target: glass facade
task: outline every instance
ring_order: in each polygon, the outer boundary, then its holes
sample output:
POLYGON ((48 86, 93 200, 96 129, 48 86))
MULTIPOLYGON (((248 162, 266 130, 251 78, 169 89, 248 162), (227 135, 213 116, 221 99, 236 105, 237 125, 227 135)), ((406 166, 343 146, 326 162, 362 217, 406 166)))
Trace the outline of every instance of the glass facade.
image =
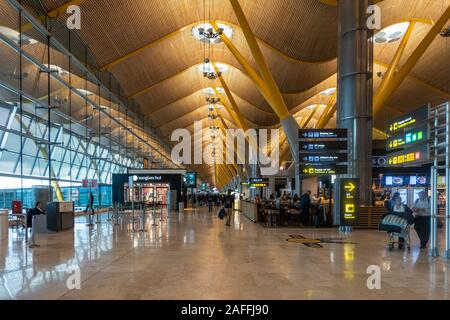
POLYGON ((150 167, 173 167, 168 146, 159 139, 151 123, 141 111, 139 106, 133 101, 123 99, 120 86, 111 73, 100 70, 88 48, 84 45, 75 32, 71 31, 60 21, 47 17, 38 6, 24 8, 15 0, 0 0, 0 207, 10 208, 12 200, 22 200, 25 207, 32 206, 32 187, 45 186, 52 190, 53 200, 75 201, 78 206, 84 205, 87 191, 79 186, 84 179, 96 179, 101 187, 102 197, 95 196, 97 202, 103 197, 102 205, 110 203, 112 174, 126 172, 127 168, 142 168, 144 163, 150 167))

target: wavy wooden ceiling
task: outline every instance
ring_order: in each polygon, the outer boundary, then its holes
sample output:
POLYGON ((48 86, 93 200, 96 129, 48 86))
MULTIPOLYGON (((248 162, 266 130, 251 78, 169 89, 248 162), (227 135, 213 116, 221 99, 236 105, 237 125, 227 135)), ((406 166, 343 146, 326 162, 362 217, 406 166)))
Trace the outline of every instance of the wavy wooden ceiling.
MULTIPOLYGON (((204 57, 202 46, 191 34, 191 24, 207 19, 209 14, 204 12, 204 0, 87 0, 82 5, 82 29, 79 36, 89 45, 99 65, 104 66, 161 38, 165 39, 110 68, 123 87, 127 95, 134 98, 161 129, 164 136, 174 128, 188 127, 195 120, 207 116, 206 102, 202 98, 201 89, 212 86, 220 86, 219 82, 206 80, 197 69, 204 57)), ((300 111, 310 104, 326 104, 330 97, 318 95, 322 90, 336 86, 337 18, 337 8, 325 4, 318 0, 240 0, 241 4, 291 113, 305 117, 311 111, 300 111)), ((382 130, 387 116, 402 113, 428 102, 439 103, 450 99, 450 39, 438 36, 408 77, 387 104, 387 111, 381 119, 375 119, 375 125, 382 130)), ((224 78, 232 91, 245 118, 255 126, 271 126, 279 123, 276 116, 225 46, 221 44, 214 46, 213 60, 230 65, 230 71, 224 74, 224 78)), ((445 8, 450 4, 450 0, 385 0, 378 3, 382 10, 382 27, 413 18, 432 21, 436 21, 445 8)), ((232 41, 248 60, 255 66, 249 50, 228 0, 206 0, 206 8, 213 4, 210 17, 231 24, 234 30, 232 41)), ((385 45, 375 45, 375 72, 384 71, 392 59, 399 42, 385 45)), ((430 28, 429 24, 418 22, 404 55, 408 56, 430 28)), ((66 2, 61 0, 40 0, 48 12, 66 2)), ((375 76, 374 83, 375 91, 381 80, 375 76)))

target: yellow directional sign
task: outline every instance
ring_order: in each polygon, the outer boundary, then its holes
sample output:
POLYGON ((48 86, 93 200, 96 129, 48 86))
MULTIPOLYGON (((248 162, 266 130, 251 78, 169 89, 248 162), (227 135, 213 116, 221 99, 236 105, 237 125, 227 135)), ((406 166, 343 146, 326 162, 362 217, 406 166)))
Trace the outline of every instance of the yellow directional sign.
POLYGON ((341 226, 353 226, 358 224, 359 216, 359 179, 353 178, 341 178, 340 207, 340 218, 341 226))
POLYGON ((345 189, 346 189, 350 192, 354 190, 356 188, 354 184, 351 182, 349 182, 346 186, 345 184, 345 189))

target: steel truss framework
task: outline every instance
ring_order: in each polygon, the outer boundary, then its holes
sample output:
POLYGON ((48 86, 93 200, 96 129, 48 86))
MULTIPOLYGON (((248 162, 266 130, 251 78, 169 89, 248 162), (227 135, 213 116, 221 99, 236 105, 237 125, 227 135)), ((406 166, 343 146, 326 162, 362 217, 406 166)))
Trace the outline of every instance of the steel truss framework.
MULTIPOLYGON (((44 19, 45 27, 20 6, 17 1, 8 1, 10 12, 16 14, 14 23, 19 39, 11 39, 0 33, 0 60, 14 60, 11 67, 3 65, 0 75, 0 176, 45 180, 56 189, 56 194, 60 201, 62 196, 58 183, 62 181, 79 183, 83 178, 98 179, 99 183, 111 184, 112 174, 125 172, 127 168, 143 168, 144 157, 149 159, 153 166, 164 167, 174 167, 169 156, 168 148, 132 104, 123 102, 112 92, 120 92, 119 84, 115 89, 111 83, 112 75, 108 72, 101 74, 102 82, 89 71, 87 47, 80 48, 86 53, 84 63, 79 61, 72 53, 71 40, 74 35, 68 32, 69 49, 59 43, 49 31, 50 18, 44 19), (63 56, 68 63, 64 68, 70 75, 65 77, 51 68, 54 56, 63 56), (25 40, 32 34, 39 42, 33 46, 39 46, 45 54, 38 55, 25 40), (30 76, 24 69, 36 69, 33 89, 29 89, 30 76), (67 94, 63 103, 58 104, 58 98, 67 94), (88 88, 98 88, 91 94, 86 94, 88 88), (80 90, 80 78, 83 83, 84 92, 80 90), (109 88, 105 83, 104 79, 109 77, 109 88), (41 82, 45 83, 44 88, 38 86, 41 82), (78 80, 78 88, 73 84, 78 80), (45 88, 45 96, 42 93, 45 88)), ((0 14, 0 24, 7 18, 0 14)), ((79 42, 76 51, 80 51, 79 42)))

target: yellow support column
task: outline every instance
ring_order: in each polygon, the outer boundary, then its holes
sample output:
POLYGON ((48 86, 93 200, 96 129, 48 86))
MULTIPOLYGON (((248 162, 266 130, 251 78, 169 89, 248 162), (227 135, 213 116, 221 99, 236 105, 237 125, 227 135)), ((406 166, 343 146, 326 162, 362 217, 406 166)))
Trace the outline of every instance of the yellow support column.
POLYGON ((379 87, 376 94, 374 99, 377 100, 380 95, 382 95, 386 87, 392 80, 392 79, 396 74, 399 63, 403 55, 405 49, 408 43, 415 25, 415 22, 410 22, 410 24, 398 47, 390 65, 389 66, 379 87))
POLYGON ((336 104, 337 93, 334 93, 331 97, 325 109, 316 125, 316 128, 322 128, 326 125, 325 121, 330 111, 336 104))
MULTIPOLYGON (((272 98, 264 82, 257 72, 254 70, 245 58, 239 51, 231 42, 229 38, 224 34, 220 35, 222 40, 239 63, 243 68, 245 72, 255 84, 257 88, 269 104, 273 103, 272 102, 272 98)), ((217 32, 219 28, 215 21, 211 21, 211 24, 216 31, 217 32)))
POLYGON ((287 108, 283 98, 266 62, 259 46, 246 18, 240 5, 238 0, 229 0, 237 17, 247 42, 264 81, 273 103, 272 107, 282 121, 290 116, 291 116, 287 108))
MULTIPOLYGON (((220 74, 220 72, 218 68, 214 62, 213 65, 215 72, 219 75, 218 77, 223 88, 234 112, 237 118, 241 124, 241 126, 244 131, 248 130, 248 126, 245 119, 240 111, 234 98, 226 82, 220 74)), ((216 94, 220 96, 220 95, 216 88, 214 88, 216 94)))
POLYGON ((411 55, 400 69, 385 86, 382 93, 380 92, 375 95, 373 109, 374 107, 374 118, 380 115, 382 108, 392 95, 399 87, 426 51, 436 37, 444 27, 447 22, 450 18, 450 5, 449 5, 437 22, 433 26, 411 55))
POLYGON ((305 129, 315 114, 318 108, 317 107, 313 109, 308 117, 305 121, 301 126, 301 128, 305 129))

